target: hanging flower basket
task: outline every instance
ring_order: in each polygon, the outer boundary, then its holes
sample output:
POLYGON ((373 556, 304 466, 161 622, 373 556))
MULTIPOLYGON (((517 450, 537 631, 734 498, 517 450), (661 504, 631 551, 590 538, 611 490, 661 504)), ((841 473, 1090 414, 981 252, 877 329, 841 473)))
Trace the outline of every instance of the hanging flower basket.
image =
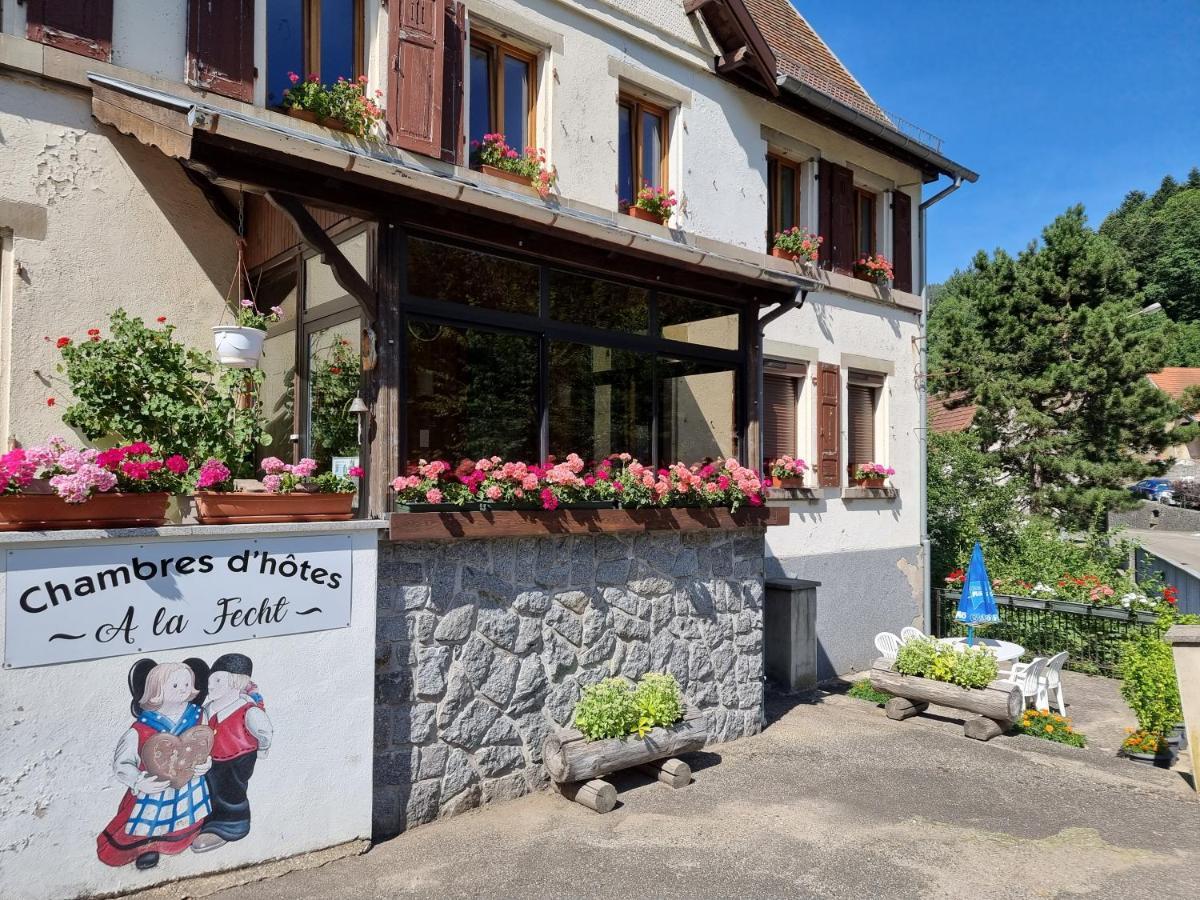
POLYGON ((167 507, 171 495, 165 492, 145 493, 129 493, 109 492, 93 494, 85 503, 69 503, 54 493, 25 493, 0 496, 0 532, 56 530, 83 528, 96 528, 155 527, 165 524, 167 507))
POLYGON ((261 358, 264 342, 268 333, 264 330, 234 325, 218 325, 213 328, 215 350, 219 363, 235 368, 256 368, 261 358))

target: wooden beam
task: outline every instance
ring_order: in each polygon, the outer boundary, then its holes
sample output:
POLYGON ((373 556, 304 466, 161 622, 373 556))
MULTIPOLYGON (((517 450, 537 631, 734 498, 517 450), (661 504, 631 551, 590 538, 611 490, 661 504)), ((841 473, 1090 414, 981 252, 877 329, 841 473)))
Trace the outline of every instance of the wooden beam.
POLYGON ((179 159, 189 159, 192 149, 193 131, 186 114, 177 110, 165 108, 155 104, 97 85, 93 87, 92 114, 97 121, 115 128, 120 132, 133 137, 145 145, 156 147, 167 156, 179 159))
POLYGON ((338 246, 312 217, 300 199, 291 195, 269 190, 265 192, 266 199, 290 220, 310 247, 320 253, 322 262, 329 266, 336 282, 357 301, 367 321, 372 324, 376 321, 378 304, 375 292, 344 255, 338 246))
POLYGON ((243 236, 242 231, 242 222, 237 209, 224 192, 211 181, 199 172, 181 162, 181 167, 191 182, 196 185, 214 211, 239 237, 243 236))
POLYGON ((731 53, 726 53, 717 57, 716 64, 717 71, 722 74, 727 74, 745 66, 751 60, 752 52, 747 45, 743 45, 731 53))

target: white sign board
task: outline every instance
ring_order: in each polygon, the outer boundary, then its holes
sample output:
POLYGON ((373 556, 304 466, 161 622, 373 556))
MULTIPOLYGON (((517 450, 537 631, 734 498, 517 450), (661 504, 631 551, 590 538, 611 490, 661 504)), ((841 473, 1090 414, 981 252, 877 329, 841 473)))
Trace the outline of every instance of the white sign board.
POLYGON ((116 542, 77 547, 18 549, 6 551, 6 587, 5 668, 18 668, 348 627, 351 620, 351 536, 324 535, 307 537, 137 543, 116 542))

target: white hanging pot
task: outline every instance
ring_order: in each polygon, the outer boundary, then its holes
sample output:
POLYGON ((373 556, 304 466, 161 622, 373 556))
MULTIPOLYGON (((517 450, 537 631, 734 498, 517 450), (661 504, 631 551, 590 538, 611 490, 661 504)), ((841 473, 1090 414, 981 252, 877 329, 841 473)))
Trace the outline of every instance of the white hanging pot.
POLYGON ((257 366, 261 357, 267 333, 263 330, 232 325, 219 325, 213 327, 215 349, 218 360, 221 364, 235 368, 253 368, 257 366))

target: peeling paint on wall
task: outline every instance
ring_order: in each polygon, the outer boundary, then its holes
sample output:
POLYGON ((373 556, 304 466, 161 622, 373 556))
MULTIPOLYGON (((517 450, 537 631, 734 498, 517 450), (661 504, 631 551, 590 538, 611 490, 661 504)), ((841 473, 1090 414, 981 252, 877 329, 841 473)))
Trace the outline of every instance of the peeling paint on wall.
POLYGON ((103 174, 100 157, 95 147, 85 142, 86 133, 65 129, 46 139, 43 149, 36 155, 37 195, 47 206, 51 206, 84 187, 102 190, 103 174))
POLYGON ((917 610, 917 612, 912 621, 912 625, 923 630, 924 622, 923 608, 924 604, 924 587, 923 566, 921 562, 911 563, 904 556, 896 561, 896 567, 904 576, 908 582, 912 598, 917 610))

